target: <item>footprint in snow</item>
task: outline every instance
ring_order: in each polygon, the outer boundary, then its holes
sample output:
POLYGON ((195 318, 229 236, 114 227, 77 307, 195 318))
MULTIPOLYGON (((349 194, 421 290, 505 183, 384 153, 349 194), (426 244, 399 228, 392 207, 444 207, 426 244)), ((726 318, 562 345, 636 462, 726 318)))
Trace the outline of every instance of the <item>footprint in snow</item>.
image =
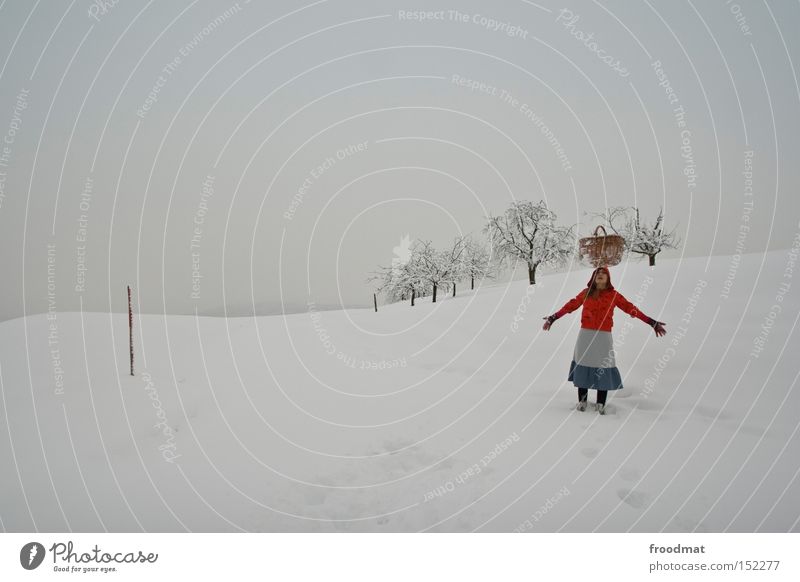
POLYGON ((640 509, 646 505, 649 500, 649 495, 643 492, 626 489, 618 489, 617 494, 621 500, 630 506, 636 509, 640 509))
POLYGON ((636 481, 640 478, 640 473, 635 469, 630 468, 626 469, 622 469, 619 471, 619 475, 623 480, 628 481, 636 481))
POLYGON ((678 532, 693 532, 708 533, 710 530, 703 522, 697 522, 693 517, 679 516, 675 518, 671 522, 678 532))
POLYGON ((664 409, 663 405, 655 401, 649 400, 646 398, 638 398, 632 401, 632 403, 636 410, 643 411, 647 411, 660 412, 664 409))
POLYGON ((581 450, 581 452, 585 457, 589 458, 593 458, 598 454, 598 450, 594 448, 585 448, 581 450))
POLYGON ((390 454, 395 454, 405 449, 410 448, 414 445, 414 441, 409 440, 400 438, 393 442, 388 439, 384 441, 383 446, 384 452, 388 452, 390 454))

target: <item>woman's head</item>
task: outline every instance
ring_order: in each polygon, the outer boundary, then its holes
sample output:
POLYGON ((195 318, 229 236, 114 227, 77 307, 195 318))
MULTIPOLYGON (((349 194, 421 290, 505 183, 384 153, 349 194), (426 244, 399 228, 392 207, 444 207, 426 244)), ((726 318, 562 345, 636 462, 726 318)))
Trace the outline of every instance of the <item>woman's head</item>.
POLYGON ((613 287, 610 280, 610 271, 605 267, 598 267, 593 273, 589 283, 589 292, 593 295, 595 295, 601 291, 607 289, 612 289, 613 287))

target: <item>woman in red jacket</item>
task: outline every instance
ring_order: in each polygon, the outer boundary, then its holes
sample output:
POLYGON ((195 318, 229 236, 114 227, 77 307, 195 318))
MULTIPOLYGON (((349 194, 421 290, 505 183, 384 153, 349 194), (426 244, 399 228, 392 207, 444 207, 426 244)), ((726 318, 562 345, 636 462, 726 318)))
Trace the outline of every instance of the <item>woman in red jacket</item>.
POLYGON ((579 293, 554 314, 545 318, 543 330, 549 330, 553 322, 564 315, 572 312, 582 305, 581 326, 570 366, 568 378, 578 389, 578 410, 583 411, 587 408, 588 389, 597 389, 597 399, 596 410, 601 414, 605 414, 605 405, 608 390, 615 390, 623 388, 621 377, 616 365, 611 331, 613 324, 612 316, 615 307, 620 308, 631 316, 640 319, 652 327, 659 338, 665 334, 664 324, 645 315, 612 286, 610 279, 610 271, 605 267, 600 267, 594 270, 585 290, 579 293))

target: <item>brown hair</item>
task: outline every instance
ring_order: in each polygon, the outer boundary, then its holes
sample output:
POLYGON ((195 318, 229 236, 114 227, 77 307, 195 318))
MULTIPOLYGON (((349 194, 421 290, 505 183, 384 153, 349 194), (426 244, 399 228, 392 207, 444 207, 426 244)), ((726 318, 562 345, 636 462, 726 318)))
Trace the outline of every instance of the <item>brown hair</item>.
POLYGON ((600 294, 600 289, 597 288, 596 281, 596 276, 601 272, 605 274, 607 278, 607 289, 610 282, 610 274, 607 268, 603 267, 599 267, 594 272, 591 279, 591 283, 587 292, 587 296, 592 296, 590 297, 595 298, 600 294))

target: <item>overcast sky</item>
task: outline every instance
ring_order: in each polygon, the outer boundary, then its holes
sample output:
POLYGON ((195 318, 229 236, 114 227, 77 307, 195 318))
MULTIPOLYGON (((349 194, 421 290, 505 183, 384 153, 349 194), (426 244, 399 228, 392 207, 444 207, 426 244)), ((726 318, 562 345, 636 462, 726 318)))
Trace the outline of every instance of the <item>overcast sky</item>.
POLYGON ((0 230, 3 245, 0 320, 49 310, 124 310, 126 284, 133 285, 137 309, 147 312, 237 314, 272 311, 281 301, 293 310, 308 303, 369 306, 372 291, 364 279, 379 265, 389 265, 403 234, 444 245, 459 233, 480 233, 486 214, 502 212, 512 200, 545 200, 564 224, 578 223, 580 235, 588 234, 594 222, 583 215, 616 205, 638 205, 646 218, 664 209, 668 227, 676 226, 684 245, 663 257, 730 254, 788 247, 798 230, 799 89, 793 63, 800 63, 800 5, 796 2, 657 1, 571 2, 403 2, 336 0, 312 2, 117 2, 0 1, 0 230))

